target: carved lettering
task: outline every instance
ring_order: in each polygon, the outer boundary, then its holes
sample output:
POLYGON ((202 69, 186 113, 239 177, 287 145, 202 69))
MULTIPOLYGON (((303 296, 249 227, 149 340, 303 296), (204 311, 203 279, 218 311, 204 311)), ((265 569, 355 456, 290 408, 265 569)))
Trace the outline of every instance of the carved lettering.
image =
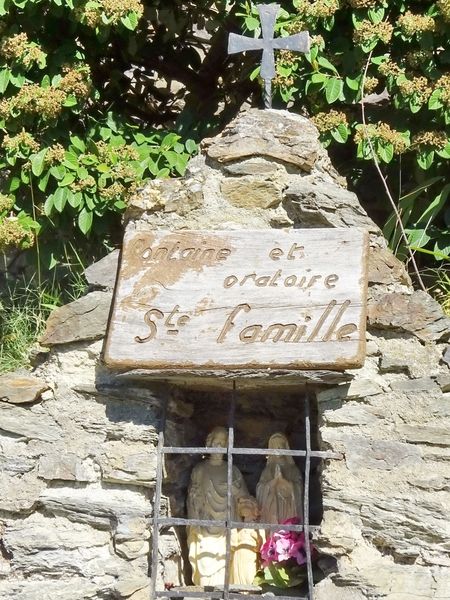
POLYGON ((244 303, 237 306, 233 310, 227 318, 223 327, 217 339, 217 343, 222 343, 230 329, 232 329, 235 325, 233 320, 242 309, 244 312, 248 312, 252 309, 249 304, 244 303))
POLYGON ((229 288, 236 284, 238 282, 238 278, 234 275, 231 275, 226 277, 223 284, 225 288, 229 288))
POLYGON ((292 287, 296 285, 297 281, 297 277, 295 275, 291 275, 287 277, 284 282, 285 287, 292 287))
POLYGON ((331 274, 326 277, 325 278, 324 282, 325 286, 329 289, 335 288, 336 284, 339 280, 339 276, 336 274, 331 274))
POLYGON ((145 313, 144 317, 144 321, 149 328, 151 332, 145 337, 136 336, 134 340, 139 343, 144 343, 149 341, 155 337, 157 333, 157 326, 155 322, 152 318, 154 316, 160 319, 164 317, 164 313, 157 309, 151 309, 145 313))
POLYGON ((297 324, 285 324, 277 323, 269 326, 261 338, 261 342, 265 342, 270 339, 271 334, 276 331, 272 341, 276 343, 281 340, 284 334, 286 334, 284 341, 289 342, 297 331, 297 324))
POLYGON ((336 328, 344 313, 351 304, 351 300, 347 300, 342 303, 341 307, 339 308, 338 312, 329 328, 327 332, 322 339, 324 341, 329 341, 331 338, 336 328))
POLYGON ((217 260, 222 261, 226 260, 231 254, 231 249, 227 248, 221 248, 217 253, 217 257, 216 255, 217 260))
POLYGON ((350 323, 348 324, 342 325, 336 332, 336 340, 341 341, 348 341, 352 338, 350 338, 351 334, 357 332, 358 328, 356 324, 354 323, 350 323))
POLYGON ((273 248, 269 253, 269 257, 273 260, 279 260, 281 256, 285 255, 284 254, 284 251, 280 248, 273 248))
POLYGON ((297 245, 296 243, 293 243, 289 251, 287 258, 289 260, 293 260, 296 258, 304 258, 304 246, 297 245), (295 253, 297 253, 297 256, 295 256, 295 253))
POLYGON ((257 341, 258 336, 259 336, 262 329, 262 325, 256 324, 244 328, 240 333, 239 336, 240 341, 247 343, 251 343, 257 341))

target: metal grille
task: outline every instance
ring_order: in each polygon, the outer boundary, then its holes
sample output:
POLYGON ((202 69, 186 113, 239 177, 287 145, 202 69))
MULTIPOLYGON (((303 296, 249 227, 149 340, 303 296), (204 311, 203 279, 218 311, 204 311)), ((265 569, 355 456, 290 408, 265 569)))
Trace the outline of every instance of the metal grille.
POLYGON ((154 501, 151 578, 151 600, 158 598, 204 598, 226 600, 241 598, 248 600, 261 600, 261 594, 253 593, 256 588, 230 585, 231 547, 231 529, 254 529, 300 531, 305 531, 305 545, 307 572, 307 596, 276 596, 278 600, 291 600, 295 598, 305 600, 313 600, 313 576, 311 556, 310 533, 320 528, 309 524, 310 482, 311 458, 327 459, 340 458, 339 454, 328 451, 316 451, 311 449, 310 399, 308 392, 305 397, 305 450, 283 449, 239 448, 234 446, 234 426, 236 406, 236 386, 234 381, 228 414, 227 481, 227 520, 206 520, 165 517, 160 515, 161 505, 164 455, 173 454, 224 454, 224 448, 212 447, 172 447, 163 445, 167 412, 167 400, 164 405, 160 428, 157 451, 156 487, 154 501), (288 525, 241 522, 232 521, 232 477, 234 455, 249 455, 305 457, 304 484, 304 510, 303 525, 288 525), (158 564, 158 549, 160 529, 170 526, 190 526, 221 527, 226 531, 226 565, 224 586, 204 587, 200 591, 198 587, 167 590, 156 590, 158 564))

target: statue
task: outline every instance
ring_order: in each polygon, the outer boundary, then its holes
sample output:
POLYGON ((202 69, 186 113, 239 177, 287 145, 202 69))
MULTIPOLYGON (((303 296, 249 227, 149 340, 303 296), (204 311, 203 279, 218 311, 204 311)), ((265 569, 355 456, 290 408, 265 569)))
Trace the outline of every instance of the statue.
MULTIPOLYGON (((240 529, 232 531, 231 543, 232 547, 232 561, 230 582, 234 584, 251 585, 255 578, 256 574, 260 567, 259 552, 261 546, 264 540, 264 531, 255 529, 240 529)), ((238 511, 241 518, 246 522, 257 522, 259 519, 259 509, 255 498, 250 496, 246 497, 241 497, 238 501, 238 511)))
MULTIPOLYGON (((223 460, 224 454, 212 454, 193 468, 187 499, 187 515, 191 519, 220 520, 224 521, 227 517, 227 462, 223 460)), ((188 531, 189 558, 192 568, 194 585, 223 585, 225 578, 226 550, 226 537, 224 528, 211 527, 189 526, 188 531)), ((231 520, 238 520, 238 502, 241 497, 248 497, 248 490, 242 475, 237 468, 233 465, 232 480, 232 495, 231 520)), ((227 430, 221 427, 215 427, 207 437, 206 446, 226 448, 228 443, 228 435, 227 430)))
MULTIPOLYGON (((272 455, 267 457, 267 463, 260 477, 256 491, 257 499, 261 512, 261 523, 281 523, 286 520, 294 517, 303 518, 303 483, 300 471, 291 456, 278 456, 272 455)), ((270 437, 268 445, 269 449, 289 449, 289 444, 286 436, 282 433, 275 433, 270 437)))

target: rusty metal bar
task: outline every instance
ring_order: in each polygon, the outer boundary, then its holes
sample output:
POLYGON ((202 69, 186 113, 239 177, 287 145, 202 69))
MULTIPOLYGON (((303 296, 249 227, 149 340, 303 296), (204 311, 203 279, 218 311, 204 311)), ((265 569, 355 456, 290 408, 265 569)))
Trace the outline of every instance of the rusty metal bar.
POLYGON ((230 525, 232 520, 232 503, 234 500, 232 496, 233 480, 233 456, 232 452, 234 444, 234 426, 236 403, 236 383, 233 379, 233 384, 228 419, 228 436, 227 491, 227 515, 226 538, 226 555, 225 574, 224 591, 223 596, 224 600, 230 600, 230 585, 231 563, 231 529, 230 525))
MULTIPOLYGON (((231 454, 236 455, 286 456, 306 457, 306 450, 301 450, 246 448, 235 448, 232 449, 231 454)), ((167 446, 163 448, 163 454, 225 454, 224 449, 222 448, 194 447, 171 447, 167 446)), ((331 459, 343 460, 343 454, 331 451, 316 451, 312 450, 308 453, 311 458, 331 459)))
MULTIPOLYGON (((219 590, 209 591, 189 591, 168 590, 156 592, 155 598, 194 598, 221 599, 223 598, 223 591, 219 590)), ((238 592, 230 592, 229 595, 230 600, 240 599, 244 598, 246 600, 260 600, 265 596, 245 593, 245 595, 238 592)), ((275 600, 308 600, 308 596, 281 596, 277 595, 275 600)))
POLYGON ((156 485, 154 498, 153 515, 152 542, 152 557, 151 574, 150 597, 155 599, 158 564, 158 552, 159 530, 158 520, 160 516, 160 510, 162 490, 163 462, 163 456, 162 449, 164 445, 164 436, 166 423, 168 400, 164 394, 162 411, 158 436, 157 456, 156 477, 156 485))
POLYGON ((303 520, 307 571, 308 595, 308 600, 313 600, 313 575, 311 555, 309 515, 309 496, 311 459, 310 461, 311 441, 310 418, 310 397, 307 390, 304 406, 305 406, 305 432, 306 450, 305 469, 304 492, 304 516, 303 520))
MULTIPOLYGON (((227 520, 208 520, 167 517, 162 517, 158 518, 159 527, 170 526, 188 526, 190 525, 202 527, 221 527, 225 528, 227 525, 227 520)), ((269 530, 300 531, 300 532, 304 530, 304 524, 294 525, 272 524, 255 522, 230 521, 230 529, 260 529, 269 530)), ((310 531, 319 530, 320 526, 309 526, 310 531)))

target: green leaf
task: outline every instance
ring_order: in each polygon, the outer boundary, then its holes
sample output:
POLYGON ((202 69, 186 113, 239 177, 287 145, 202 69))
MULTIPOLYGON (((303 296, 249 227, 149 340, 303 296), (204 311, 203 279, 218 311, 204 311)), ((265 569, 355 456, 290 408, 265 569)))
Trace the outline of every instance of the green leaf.
POLYGON ((77 170, 78 168, 78 157, 75 153, 67 151, 65 153, 65 158, 63 162, 64 165, 73 170, 77 170))
POLYGON ((349 130, 347 126, 343 123, 341 123, 335 128, 331 131, 331 134, 334 139, 339 143, 344 143, 348 140, 349 134, 349 130))
POLYGON ((68 191, 67 188, 63 188, 59 187, 53 196, 53 204, 56 210, 60 213, 63 211, 67 200, 68 195, 68 191))
POLYGON ((32 173, 37 177, 41 175, 43 171, 45 162, 45 156, 49 148, 44 148, 37 153, 31 156, 30 160, 31 164, 32 173))
POLYGON ((188 153, 193 154, 196 152, 197 152, 197 145, 195 141, 191 139, 187 139, 185 143, 185 147, 188 153))
POLYGON ((81 152, 84 153, 86 149, 85 143, 83 141, 80 137, 76 136, 72 136, 71 135, 70 140, 73 146, 81 152))
POLYGON ((417 154, 417 161, 420 167, 425 170, 429 169, 432 166, 434 158, 434 152, 433 150, 427 151, 422 150, 424 151, 419 151, 417 154))
POLYGON ((338 74, 338 72, 335 66, 327 59, 323 56, 318 57, 318 64, 324 68, 329 70, 336 74, 338 74))
POLYGON ((93 213, 85 208, 83 208, 78 216, 78 225, 81 232, 85 235, 87 235, 91 229, 93 220, 93 213))
POLYGON ((409 228, 404 230, 408 237, 408 244, 415 247, 420 248, 424 246, 430 241, 431 237, 427 233, 426 229, 420 228, 409 228))
POLYGON ((59 187, 60 185, 62 187, 67 186, 74 182, 75 178, 75 174, 72 172, 67 172, 64 177, 59 183, 59 187))
POLYGON ((450 141, 446 146, 446 147, 441 150, 436 151, 436 155, 437 153, 441 158, 450 159, 450 141))
POLYGON ((354 78, 346 77, 345 80, 346 83, 349 88, 355 91, 358 91, 360 86, 360 77, 354 78))
POLYGON ((325 87, 325 95, 328 103, 331 104, 335 102, 340 96, 343 89, 343 81, 340 79, 332 77, 330 78, 325 87))
POLYGON ((10 182, 9 188, 9 192, 13 192, 15 191, 21 186, 21 182, 20 178, 16 177, 13 177, 10 182))
POLYGON ((428 104, 428 108, 431 110, 435 110, 439 109, 443 107, 443 104, 441 100, 442 91, 441 89, 437 89, 435 90, 434 90, 429 99, 428 104))
POLYGON ((418 222, 430 225, 440 212, 447 204, 447 200, 450 194, 450 183, 445 185, 437 196, 433 200, 419 218, 418 222))
POLYGON ((10 79, 10 73, 9 69, 3 69, 0 73, 0 93, 4 93, 8 86, 10 79))
POLYGON ((51 216, 51 215, 53 208, 53 195, 49 195, 51 196, 48 196, 44 204, 44 208, 43 209, 44 213, 47 217, 51 216))
POLYGON ((78 192, 74 193, 69 190, 68 198, 67 199, 69 204, 74 208, 75 208, 79 207, 82 203, 83 198, 81 192, 78 192))
POLYGON ((136 13, 130 13, 124 17, 121 18, 121 21, 124 26, 128 29, 132 31, 136 28, 138 20, 137 17, 136 13))
POLYGON ((45 192, 50 176, 50 172, 51 171, 47 170, 44 175, 44 176, 39 179, 38 183, 38 187, 40 191, 45 192))
POLYGON ((394 153, 393 145, 388 143, 383 143, 385 144, 378 144, 377 147, 377 153, 381 160, 386 163, 390 163, 392 161, 394 153))

